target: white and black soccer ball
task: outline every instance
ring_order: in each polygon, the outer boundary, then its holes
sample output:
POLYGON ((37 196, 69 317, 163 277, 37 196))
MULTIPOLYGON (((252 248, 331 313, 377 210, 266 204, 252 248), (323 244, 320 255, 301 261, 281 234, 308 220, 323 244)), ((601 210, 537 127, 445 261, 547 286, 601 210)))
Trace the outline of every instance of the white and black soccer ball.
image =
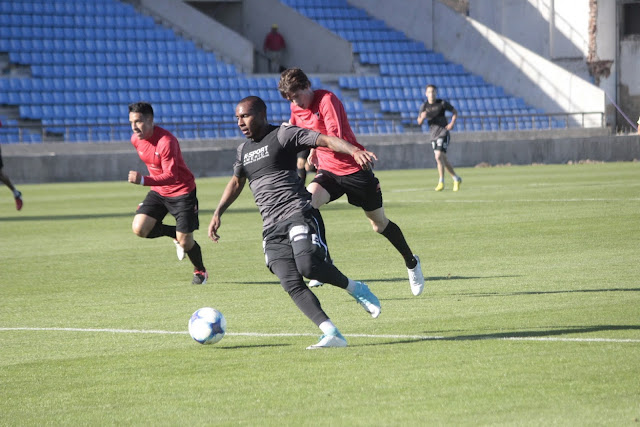
POLYGON ((222 313, 215 309, 210 307, 203 307, 194 312, 189 321, 188 326, 189 333, 194 340, 202 344, 214 344, 218 342, 224 337, 226 330, 226 320, 222 313))

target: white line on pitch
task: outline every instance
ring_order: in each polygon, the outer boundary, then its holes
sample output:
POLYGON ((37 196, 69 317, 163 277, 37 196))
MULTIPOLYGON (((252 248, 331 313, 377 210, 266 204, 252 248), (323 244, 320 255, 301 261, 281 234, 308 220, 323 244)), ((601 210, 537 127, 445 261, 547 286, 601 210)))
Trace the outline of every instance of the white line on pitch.
MULTIPOLYGON (((343 334, 347 337, 383 339, 439 341, 500 340, 523 341, 547 341, 570 342, 596 342, 619 343, 640 343, 640 339, 585 338, 551 337, 520 337, 516 336, 510 337, 489 335, 476 337, 472 336, 451 337, 441 336, 407 335, 363 334, 343 334)), ((0 331, 44 331, 89 332, 121 333, 128 334, 152 334, 175 335, 187 335, 187 331, 144 330, 126 329, 94 328, 62 328, 0 327, 0 331)), ((292 337, 315 336, 320 334, 304 333, 268 333, 246 332, 230 332, 226 335, 234 336, 275 337, 292 337)))

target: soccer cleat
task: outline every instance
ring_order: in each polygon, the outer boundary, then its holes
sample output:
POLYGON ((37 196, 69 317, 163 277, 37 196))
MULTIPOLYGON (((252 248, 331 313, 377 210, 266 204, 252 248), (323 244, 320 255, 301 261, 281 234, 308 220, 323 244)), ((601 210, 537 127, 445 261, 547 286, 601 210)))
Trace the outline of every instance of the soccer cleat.
POLYGON ((380 315, 381 309, 380 303, 377 297, 371 292, 369 288, 364 282, 356 281, 356 288, 352 295, 361 306, 374 318, 376 318, 380 315))
POLYGON ((421 265, 418 255, 413 255, 417 262, 417 265, 412 269, 408 269, 408 274, 410 283, 410 287, 412 292, 414 296, 419 296, 423 292, 424 284, 424 277, 421 269, 421 265))
POLYGON ((318 343, 307 347, 307 350, 319 349, 324 348, 330 348, 347 347, 347 343, 345 339, 340 332, 339 333, 336 329, 335 334, 322 335, 318 343))
POLYGON ((310 280, 308 285, 310 289, 311 288, 323 286, 324 283, 314 279, 315 280, 310 280))
POLYGON ((456 192, 459 190, 461 182, 462 182, 462 178, 457 179, 459 180, 454 180, 453 187, 453 191, 456 192))
POLYGON ((208 275, 209 277, 208 272, 204 271, 194 271, 193 276, 192 284, 197 284, 197 285, 201 284, 205 284, 207 283, 208 275))
POLYGON ((20 211, 22 209, 23 205, 22 194, 21 192, 17 192, 17 194, 15 197, 16 210, 20 211))
POLYGON ((444 184, 443 182, 439 182, 437 186, 435 187, 435 191, 442 191, 444 188, 444 184))
POLYGON ((178 241, 174 239, 173 241, 176 247, 176 251, 178 260, 182 261, 185 257, 185 253, 184 248, 180 245, 178 241))

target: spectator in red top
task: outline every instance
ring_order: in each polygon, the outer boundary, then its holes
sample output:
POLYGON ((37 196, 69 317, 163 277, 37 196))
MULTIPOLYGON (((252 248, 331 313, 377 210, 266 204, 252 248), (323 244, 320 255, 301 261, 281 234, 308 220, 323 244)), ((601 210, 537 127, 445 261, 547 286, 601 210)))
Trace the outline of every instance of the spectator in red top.
MULTIPOLYGON (((22 197, 22 193, 15 188, 10 179, 3 171, 3 165, 2 156, 0 150, 0 181, 6 185, 12 192, 15 200, 16 208, 18 211, 22 209, 23 203, 22 197)), ((0 127, 3 125, 0 121, 0 127)))
POLYGON ((282 71, 281 67, 283 55, 286 48, 286 44, 283 36, 279 33, 277 24, 273 24, 270 32, 266 35, 263 46, 263 50, 269 61, 269 71, 275 73, 282 71))
POLYGON ((193 237, 193 231, 199 228, 198 206, 195 178, 184 162, 178 140, 168 131, 154 124, 154 115, 152 106, 144 102, 129 104, 129 119, 133 133, 131 140, 140 158, 147 166, 150 175, 144 176, 136 171, 129 171, 128 182, 151 187, 144 201, 139 205, 131 227, 136 235, 146 238, 171 237, 174 241, 179 261, 183 259, 186 252, 194 267, 192 284, 205 284, 208 278, 208 274, 202 260, 201 248, 193 237), (175 227, 161 223, 168 212, 177 220, 175 227))

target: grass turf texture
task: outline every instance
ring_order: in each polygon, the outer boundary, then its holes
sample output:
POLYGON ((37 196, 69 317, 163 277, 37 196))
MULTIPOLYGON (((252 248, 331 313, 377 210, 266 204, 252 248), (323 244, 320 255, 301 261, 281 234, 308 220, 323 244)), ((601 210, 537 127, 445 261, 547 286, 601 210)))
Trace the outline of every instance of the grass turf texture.
POLYGON ((636 425, 640 414, 640 297, 638 251, 640 192, 638 163, 603 164, 458 169, 465 180, 459 193, 433 191, 436 175, 434 170, 379 171, 387 215, 401 227, 413 250, 421 256, 427 283, 423 296, 411 296, 403 262, 388 242, 373 232, 361 211, 341 200, 322 208, 335 264, 350 277, 365 280, 382 301, 382 316, 374 320, 341 290, 326 285, 314 291, 350 344, 347 349, 303 350, 318 339, 319 330, 299 312, 264 265, 261 247, 261 222, 248 188, 222 219, 221 240, 217 245, 206 239, 206 228, 228 178, 198 179, 201 228, 195 233, 211 276, 206 286, 190 286, 191 266, 187 258, 179 263, 170 239, 140 240, 129 231, 134 209, 148 190, 122 182, 34 185, 22 185, 26 207, 16 213, 8 190, 1 194, 0 221, 0 425, 80 424, 157 425, 215 424, 308 425, 496 425, 636 425), (186 333, 190 313, 203 306, 219 308, 228 320, 228 335, 215 346, 199 346, 186 333))

